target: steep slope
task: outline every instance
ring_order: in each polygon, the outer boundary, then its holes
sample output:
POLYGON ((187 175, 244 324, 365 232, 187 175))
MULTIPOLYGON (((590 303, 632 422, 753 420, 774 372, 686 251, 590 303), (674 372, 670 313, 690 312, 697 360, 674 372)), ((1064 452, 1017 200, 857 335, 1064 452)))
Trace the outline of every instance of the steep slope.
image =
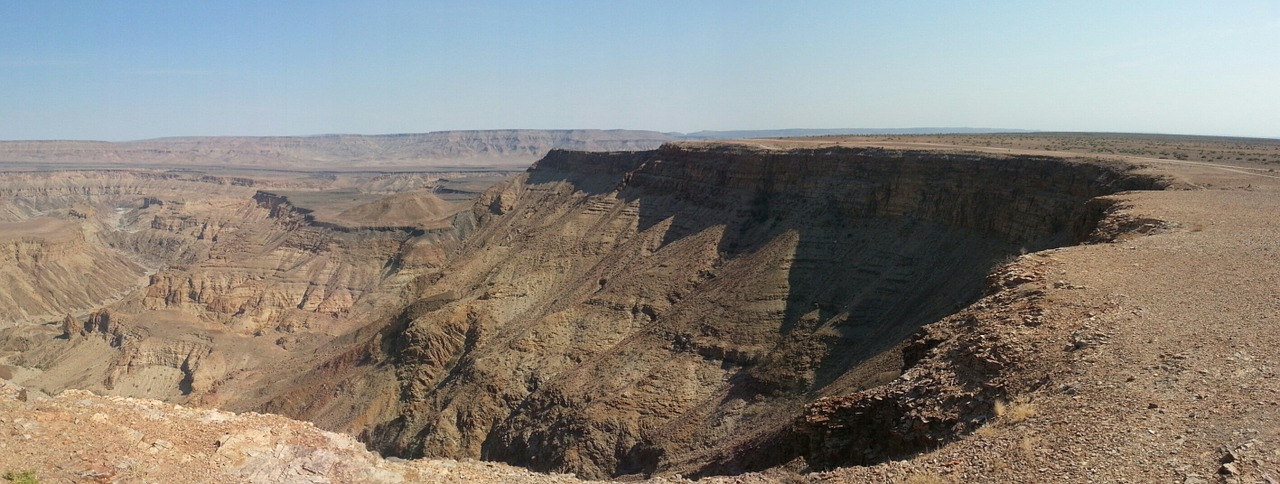
POLYGON ((120 253, 95 242, 96 232, 60 218, 41 216, 18 222, 0 222, 0 309, 0 324, 42 322, 69 313, 76 313, 125 295, 145 283, 146 268, 120 253))
POLYGON ((479 227, 422 296, 447 295, 429 308, 404 313, 405 330, 382 333, 383 349, 400 377, 401 416, 368 432, 369 441, 394 454, 484 458, 595 477, 670 470, 727 442, 726 437, 780 431, 815 397, 871 386, 895 377, 902 364, 888 350, 917 329, 977 299, 989 268, 1011 254, 1064 244, 1089 231, 1088 199, 1115 191, 1159 186, 1154 179, 1127 174, 1120 166, 1055 159, 849 149, 774 151, 722 145, 669 145, 655 152, 598 154, 553 151, 520 179, 490 191, 474 209, 479 227))

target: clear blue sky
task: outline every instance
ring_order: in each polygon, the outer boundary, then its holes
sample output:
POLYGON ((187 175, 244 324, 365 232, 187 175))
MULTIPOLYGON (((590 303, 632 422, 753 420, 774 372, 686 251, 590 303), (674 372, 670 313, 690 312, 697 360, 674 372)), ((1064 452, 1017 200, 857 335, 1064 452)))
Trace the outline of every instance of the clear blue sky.
POLYGON ((989 127, 1049 130, 1153 132, 1280 137, 1280 0, 1198 1, 860 1, 802 2, 698 1, 664 2, 592 1, 472 2, 94 1, 14 1, 0 4, 0 139, 135 139, 182 135, 286 135, 332 133, 391 133, 462 129, 531 128, 623 128, 671 131, 796 128, 989 127))

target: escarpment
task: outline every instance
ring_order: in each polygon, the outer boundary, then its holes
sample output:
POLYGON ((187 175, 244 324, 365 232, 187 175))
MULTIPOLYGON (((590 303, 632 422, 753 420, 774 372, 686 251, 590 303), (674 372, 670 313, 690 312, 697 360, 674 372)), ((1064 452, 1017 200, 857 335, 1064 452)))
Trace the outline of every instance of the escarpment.
POLYGON ((1054 158, 837 148, 776 151, 735 145, 679 144, 639 153, 551 152, 520 178, 486 192, 471 210, 478 225, 419 295, 451 294, 380 334, 370 359, 393 364, 399 388, 396 416, 369 429, 364 438, 383 452, 407 456, 477 457, 595 478, 661 471, 731 471, 745 466, 716 457, 730 451, 749 456, 752 446, 786 442, 791 456, 804 456, 803 446, 788 438, 811 401, 875 386, 895 377, 903 368, 899 347, 918 328, 963 308, 981 296, 986 275, 1009 255, 1077 242, 1097 223, 1097 211, 1083 208, 1091 198, 1124 190, 1161 188, 1158 180, 1129 173, 1124 166, 1054 158))

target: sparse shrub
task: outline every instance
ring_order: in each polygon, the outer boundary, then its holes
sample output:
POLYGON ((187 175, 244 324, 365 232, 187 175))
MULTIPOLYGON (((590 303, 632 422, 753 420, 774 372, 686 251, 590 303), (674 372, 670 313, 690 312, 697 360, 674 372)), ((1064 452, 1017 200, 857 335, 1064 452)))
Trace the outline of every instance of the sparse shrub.
POLYGON ((998 419, 1011 423, 1016 423, 1024 421, 1036 414, 1036 406, 1028 401, 1024 397, 1019 397, 1007 403, 1002 400, 996 400, 993 410, 998 419))
POLYGON ((1035 459, 1037 450, 1043 446, 1043 440, 1038 437, 1031 436, 1022 438, 1018 444, 1018 448, 1025 459, 1035 459))
POLYGON ((34 470, 26 470, 24 471, 7 471, 3 473, 2 477, 7 480, 16 484, 38 484, 39 481, 34 470))
POLYGON ((988 422, 988 423, 979 428, 973 432, 973 435, 983 438, 990 438, 995 436, 996 432, 996 426, 988 422))

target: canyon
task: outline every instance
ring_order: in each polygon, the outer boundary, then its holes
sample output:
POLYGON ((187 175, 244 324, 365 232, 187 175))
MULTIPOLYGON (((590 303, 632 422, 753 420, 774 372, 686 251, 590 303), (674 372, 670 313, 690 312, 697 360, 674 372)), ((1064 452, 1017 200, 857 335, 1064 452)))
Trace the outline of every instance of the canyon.
POLYGON ((437 285, 459 296, 439 310, 418 316, 406 327, 407 344, 395 352, 401 370, 403 418, 373 432, 384 452, 413 455, 482 456, 540 470, 568 471, 595 478, 678 467, 718 448, 707 444, 784 430, 772 424, 795 419, 808 400, 870 386, 890 377, 900 363, 874 361, 875 372, 860 366, 928 323, 966 305, 980 295, 987 271, 1009 255, 1071 242, 1073 225, 1089 225, 1083 206, 1088 199, 1121 190, 1153 187, 1158 182, 1101 165, 848 149, 776 152, 734 146, 670 145, 655 152, 597 155, 552 151, 523 177, 489 192, 478 202, 477 226, 437 285), (459 414, 479 416, 457 422, 459 414))
MULTIPOLYGON (((7 282, 0 294, 0 374, 12 388, 8 406, 94 405, 107 415, 151 399, 248 415, 273 413, 353 436, 380 455, 441 463, 478 459, 587 479, 847 479, 898 480, 916 476, 1045 476, 1052 453, 1090 455, 1108 445, 1125 450, 1110 469, 1156 472, 1137 444, 1089 441, 1125 433, 1130 418, 1108 401, 1130 381, 1172 393, 1187 381, 1161 374, 1222 353, 1239 362, 1268 361, 1275 346, 1243 346, 1242 335, 1273 341, 1267 278, 1276 180, 1270 167, 973 143, 1033 135, 966 135, 965 145, 868 137, 689 142, 611 134, 564 150, 514 135, 502 151, 487 145, 400 156, 387 145, 410 146, 426 138, 407 135, 325 145, 326 154, 275 139, 212 145, 165 139, 96 153, 71 144, 0 146, 12 162, 0 187, 0 268, 7 282), (1248 295, 1249 318, 1211 317, 1180 305, 1223 306, 1216 291, 1177 285, 1224 263, 1257 277, 1231 293, 1248 295), (1166 338, 1193 338, 1195 323, 1182 314, 1224 325, 1215 341, 1155 343, 1166 338), (992 468, 1009 445, 1035 468, 992 468), (1041 445, 1090 420, 1106 430, 1041 445), (177 152, 206 151, 183 169, 165 166, 177 152), (1206 246, 1251 262, 1248 268, 1200 251, 1206 246), (1178 277, 1158 284, 1144 270, 1152 265, 1178 277), (279 161, 252 166, 231 152, 279 161)), ((1232 396, 1126 395, 1115 402, 1193 414, 1205 428, 1254 440, 1195 434, 1190 424, 1154 415, 1146 425, 1183 436, 1174 454, 1189 457, 1161 478, 1218 473, 1216 449, 1227 444, 1245 462, 1232 468, 1256 477, 1275 476, 1275 440, 1273 366, 1251 363, 1235 370, 1205 367, 1238 391, 1232 396), (1205 396, 1237 402, 1242 412, 1210 411, 1205 396)), ((344 440, 340 446, 377 470, 342 470, 338 480, 426 471, 360 453, 344 440)), ((1092 466, 1052 470, 1074 481, 1092 466)), ((213 418, 182 409, 173 419, 213 418)))

